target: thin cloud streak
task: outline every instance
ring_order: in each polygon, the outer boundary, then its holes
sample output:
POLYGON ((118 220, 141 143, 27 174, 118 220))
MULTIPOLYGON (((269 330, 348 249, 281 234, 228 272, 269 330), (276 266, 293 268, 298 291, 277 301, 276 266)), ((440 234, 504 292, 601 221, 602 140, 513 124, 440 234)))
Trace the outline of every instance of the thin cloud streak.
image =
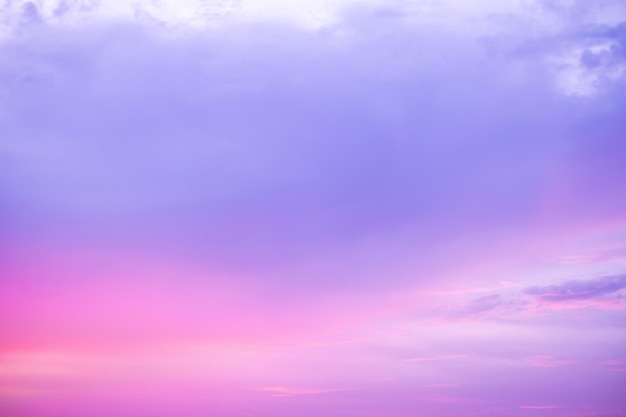
POLYGON ((412 358, 404 359, 404 362, 422 362, 439 361, 443 361, 468 358, 469 356, 470 355, 461 354, 459 355, 443 355, 428 357, 416 357, 412 358))

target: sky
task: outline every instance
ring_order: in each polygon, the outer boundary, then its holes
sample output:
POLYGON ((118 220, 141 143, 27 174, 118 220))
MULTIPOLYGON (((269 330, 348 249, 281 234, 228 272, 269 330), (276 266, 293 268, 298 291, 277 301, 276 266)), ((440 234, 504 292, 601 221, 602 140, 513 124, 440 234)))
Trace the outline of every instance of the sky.
POLYGON ((625 417, 626 409, 626 2, 611 0, 0 0, 0 417, 625 417))

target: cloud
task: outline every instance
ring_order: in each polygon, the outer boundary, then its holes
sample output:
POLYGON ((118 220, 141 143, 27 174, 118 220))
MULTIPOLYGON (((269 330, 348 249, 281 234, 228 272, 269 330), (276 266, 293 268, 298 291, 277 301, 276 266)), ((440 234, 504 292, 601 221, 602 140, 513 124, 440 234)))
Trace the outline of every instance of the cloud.
POLYGON ((556 406, 538 405, 523 405, 518 407, 521 409, 528 409, 541 410, 556 409, 560 409, 565 407, 560 406, 556 406))
POLYGON ((626 248, 620 246, 614 247, 600 249, 591 254, 569 256, 563 258, 559 261, 563 264, 579 265, 610 262, 626 262, 626 248))
POLYGON ((626 372, 626 360, 610 359, 609 360, 605 360, 598 363, 602 366, 607 368, 615 372, 626 372))
POLYGON ((617 360, 613 359, 614 360, 607 360, 600 362, 601 365, 606 366, 612 367, 615 366, 622 366, 626 365, 626 361, 621 360, 617 360))
POLYGON ((409 358, 404 360, 404 362, 422 362, 441 361, 445 361, 457 359, 465 359, 471 356, 467 354, 455 354, 453 355, 438 355, 434 356, 416 357, 409 358))
POLYGON ((535 356, 531 356, 527 358, 527 362, 531 364, 532 366, 537 367, 548 367, 546 368, 565 366, 563 365, 568 365, 576 363, 575 361, 564 360, 560 360, 555 358, 551 356, 545 356, 537 355, 535 356))
MULTIPOLYGON (((103 18, 99 25, 74 27, 45 21, 41 27, 3 42, 1 70, 6 92, 0 106, 8 139, 3 144, 2 193, 14 231, 35 239, 61 231, 81 242, 99 234, 112 246, 158 247, 163 252, 236 270, 270 269, 269 275, 284 284, 315 289, 353 281, 352 287, 375 283, 373 263, 400 270, 392 276, 436 276, 450 258, 472 263, 475 256, 455 249, 449 239, 476 241, 478 253, 506 245, 521 247, 539 234, 546 242, 569 223, 579 226, 618 216, 619 193, 605 192, 597 196, 598 183, 619 185, 626 172, 613 170, 608 183, 600 172, 608 165, 577 158, 598 136, 594 118, 573 116, 611 97, 600 96, 575 104, 555 92, 541 58, 527 57, 511 61, 507 52, 489 50, 474 36, 465 38, 449 27, 437 29, 435 37, 409 20, 392 21, 374 6, 344 14, 339 30, 315 34, 282 24, 234 26, 212 30, 170 29, 103 18), (320 265, 316 273, 296 271, 289 277, 275 271, 296 262, 320 265), (588 135, 574 140, 567 137, 572 126, 586 123, 588 135), (419 271, 404 272, 414 253, 422 253, 419 271), (571 187, 568 173, 574 172, 588 180, 571 187), (329 272, 327 265, 345 265, 329 272)), ((617 111, 601 116, 619 134, 617 111)), ((47 16, 55 8, 45 6, 40 13, 47 16)), ((606 163, 606 151, 598 159, 606 163)))
POLYGON ((464 303, 462 307, 456 309, 449 317, 452 321, 459 320, 480 320, 486 318, 513 320, 521 314, 524 314, 531 306, 530 301, 516 293, 510 294, 492 294, 472 299, 464 303))
POLYGON ((263 387, 259 390, 271 393, 275 396, 284 396, 305 395, 322 394, 338 392, 344 390, 338 389, 314 388, 305 388, 289 387, 278 386, 274 387, 263 387))
POLYGON ((493 294, 477 298, 473 300, 462 310, 460 314, 465 315, 473 315, 491 311, 500 307, 507 304, 501 296, 497 294, 493 294))
POLYGON ((509 320, 515 321, 554 312, 592 308, 598 310, 624 310, 622 291, 626 286, 626 276, 620 275, 613 275, 584 280, 573 280, 551 285, 529 287, 519 292, 513 292, 509 291, 505 294, 492 294, 472 299, 464 303, 463 307, 455 309, 448 317, 451 321, 469 319, 467 320, 482 319, 509 320))
POLYGON ((532 287, 526 290, 525 294, 529 295, 538 301, 553 302, 557 303, 562 302, 588 300, 602 298, 608 295, 618 292, 626 287, 626 275, 617 275, 615 276, 608 276, 585 280, 575 280, 566 282, 561 284, 539 287, 532 287))

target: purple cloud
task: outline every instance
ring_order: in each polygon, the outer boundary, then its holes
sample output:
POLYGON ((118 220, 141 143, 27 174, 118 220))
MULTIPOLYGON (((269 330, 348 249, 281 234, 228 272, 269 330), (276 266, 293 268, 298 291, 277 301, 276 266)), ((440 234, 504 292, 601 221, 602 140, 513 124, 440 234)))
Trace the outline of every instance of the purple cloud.
POLYGON ((471 301, 467 307, 462 311, 462 314, 477 314, 493 310, 501 306, 505 303, 502 297, 497 294, 489 295, 477 298, 471 301))
MULTIPOLYGON (((520 292, 509 290, 502 294, 491 294, 475 298, 463 302, 463 307, 453 309, 453 313, 449 314, 448 318, 453 321, 460 320, 480 321, 485 319, 490 320, 513 322, 519 321, 530 323, 534 320, 545 321, 554 313, 584 309, 591 309, 601 312, 607 310, 619 311, 625 309, 622 302, 623 296, 620 291, 626 288, 626 278, 622 275, 599 277, 586 280, 573 280, 546 286, 531 286, 520 292)), ((589 315, 578 319, 580 325, 588 320, 597 324, 602 322, 607 317, 589 315)), ((624 321, 618 316, 613 318, 612 323, 619 325, 624 321)), ((561 318, 567 322, 572 317, 561 318)))
POLYGON ((608 276, 585 280, 575 280, 566 282, 561 284, 539 287, 533 287, 526 290, 525 293, 540 301, 557 302, 563 302, 581 300, 586 300, 600 298, 618 292, 626 287, 626 275, 618 275, 616 276, 608 276))
MULTIPOLYGON (((332 38, 300 33, 289 28, 244 30, 232 29, 216 34, 194 34, 172 42, 157 39, 152 29, 114 25, 109 28, 83 30, 81 38, 51 27, 3 46, 3 72, 11 107, 6 109, 6 132, 11 139, 4 186, 12 207, 12 225, 27 235, 55 234, 56 227, 80 241, 95 232, 115 244, 125 243, 161 245, 162 251, 234 268, 284 265, 285 259, 316 261, 332 244, 344 249, 372 239, 390 239, 398 257, 390 263, 403 264, 406 253, 425 252, 424 264, 450 257, 448 239, 457 236, 471 239, 478 232, 494 245, 523 240, 523 234, 548 236, 578 217, 591 215, 595 219, 617 216, 620 196, 607 190, 595 195, 610 157, 602 149, 602 164, 588 163, 589 146, 596 147, 599 132, 592 116, 577 117, 600 96, 579 105, 549 90, 542 71, 531 70, 540 63, 531 57, 517 85, 508 83, 511 63, 486 51, 471 59, 455 39, 448 40, 436 59, 427 37, 415 34, 426 47, 413 59, 413 28, 397 27, 375 14, 364 13, 346 23, 346 29, 358 34, 363 20, 384 30, 378 36, 362 34, 338 51, 332 38), (571 172, 580 177, 575 188, 558 182, 571 172), (587 136, 569 140, 571 129, 591 129, 587 136), (543 197, 558 188, 551 202, 543 197)), ((620 131, 618 111, 609 111, 603 116, 617 135, 620 131)), ((332 274, 318 275, 310 285, 338 282, 332 274)), ((616 169, 611 174, 614 189, 626 173, 616 169)), ((611 155, 621 155, 618 137, 610 142, 611 155)))

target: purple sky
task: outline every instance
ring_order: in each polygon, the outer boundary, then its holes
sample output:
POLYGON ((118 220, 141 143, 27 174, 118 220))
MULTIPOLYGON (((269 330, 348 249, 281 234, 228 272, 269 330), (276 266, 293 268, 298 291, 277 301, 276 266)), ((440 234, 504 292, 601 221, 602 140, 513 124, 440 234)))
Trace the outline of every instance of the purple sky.
POLYGON ((617 0, 103 0, 0 0, 0 417, 625 417, 626 411, 626 3, 617 0))

